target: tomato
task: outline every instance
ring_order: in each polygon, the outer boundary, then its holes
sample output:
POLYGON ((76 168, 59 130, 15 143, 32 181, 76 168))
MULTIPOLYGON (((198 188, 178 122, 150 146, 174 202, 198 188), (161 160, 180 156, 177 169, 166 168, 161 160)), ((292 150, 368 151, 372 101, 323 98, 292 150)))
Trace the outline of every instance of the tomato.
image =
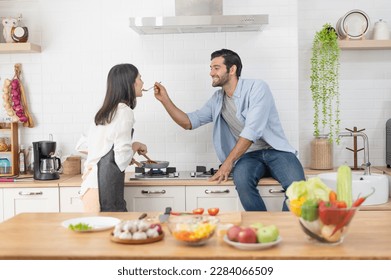
POLYGON ((192 210, 193 214, 197 214, 202 215, 204 211, 204 208, 196 208, 198 209, 194 209, 193 212, 192 210))
POLYGON ((219 212, 219 208, 209 208, 208 211, 209 215, 214 216, 218 214, 219 212))

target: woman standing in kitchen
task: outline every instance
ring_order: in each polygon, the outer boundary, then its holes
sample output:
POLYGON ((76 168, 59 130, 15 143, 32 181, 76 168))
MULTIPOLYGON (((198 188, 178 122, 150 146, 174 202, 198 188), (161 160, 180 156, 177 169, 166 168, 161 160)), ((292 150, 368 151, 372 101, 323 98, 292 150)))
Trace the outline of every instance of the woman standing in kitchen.
POLYGON ((85 163, 80 194, 83 202, 85 212, 127 212, 126 203, 124 199, 124 177, 126 167, 130 164, 135 153, 143 154, 147 154, 147 148, 145 144, 138 142, 132 142, 133 130, 133 126, 135 122, 133 110, 136 106, 136 97, 142 97, 143 82, 137 68, 131 64, 118 64, 111 68, 108 74, 106 94, 103 104, 96 114, 94 121, 89 130, 87 142, 88 155, 85 163))

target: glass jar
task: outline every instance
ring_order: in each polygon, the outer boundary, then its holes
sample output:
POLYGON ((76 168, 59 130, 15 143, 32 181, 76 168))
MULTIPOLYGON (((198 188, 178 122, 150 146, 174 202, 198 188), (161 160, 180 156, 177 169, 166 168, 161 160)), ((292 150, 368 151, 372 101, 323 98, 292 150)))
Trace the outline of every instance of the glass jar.
POLYGON ((4 157, 1 157, 0 160, 0 174, 10 174, 11 172, 11 165, 9 159, 4 157))
POLYGON ((10 150, 9 147, 9 145, 8 145, 10 141, 9 142, 9 138, 2 137, 1 139, 0 137, 0 152, 5 152, 10 150))

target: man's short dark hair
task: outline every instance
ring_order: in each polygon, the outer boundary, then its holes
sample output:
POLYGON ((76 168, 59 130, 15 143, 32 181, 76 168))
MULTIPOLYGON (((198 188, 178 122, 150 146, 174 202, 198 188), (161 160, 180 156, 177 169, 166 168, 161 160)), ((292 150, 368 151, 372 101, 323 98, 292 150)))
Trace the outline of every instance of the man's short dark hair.
POLYGON ((226 65, 227 69, 228 72, 232 66, 235 65, 236 65, 237 68, 236 73, 237 78, 239 78, 241 74, 242 67, 242 63, 240 58, 238 54, 233 51, 226 49, 223 49, 216 51, 211 54, 211 60, 212 60, 217 57, 223 57, 224 59, 224 64, 226 65))

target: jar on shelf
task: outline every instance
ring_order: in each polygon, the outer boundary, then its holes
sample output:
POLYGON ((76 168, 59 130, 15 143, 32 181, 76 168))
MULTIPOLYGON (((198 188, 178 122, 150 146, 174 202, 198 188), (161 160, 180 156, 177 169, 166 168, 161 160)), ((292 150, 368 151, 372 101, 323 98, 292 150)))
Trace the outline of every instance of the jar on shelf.
POLYGON ((10 174, 11 172, 11 165, 9 159, 4 157, 0 157, 0 174, 10 174))
POLYGON ((10 138, 2 137, 0 139, 0 152, 6 152, 10 150, 9 139, 10 138))

